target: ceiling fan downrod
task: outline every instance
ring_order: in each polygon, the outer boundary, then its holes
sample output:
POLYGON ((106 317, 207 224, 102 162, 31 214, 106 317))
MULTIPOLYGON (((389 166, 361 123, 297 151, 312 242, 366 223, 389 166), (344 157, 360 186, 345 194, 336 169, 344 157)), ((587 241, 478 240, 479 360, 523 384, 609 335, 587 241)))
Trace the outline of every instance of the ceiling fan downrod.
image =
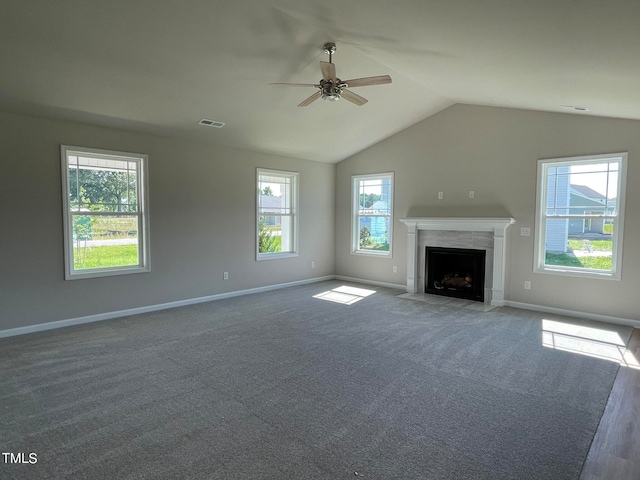
POLYGON ((332 56, 336 51, 336 44, 332 42, 325 43, 323 51, 329 55, 329 63, 332 63, 332 56))
MULTIPOLYGON (((335 83, 331 80, 324 79, 320 81, 320 86, 322 94, 322 100, 337 101, 341 98, 342 89, 340 87, 339 82, 335 83)), ((324 52, 329 55, 329 63, 332 63, 332 56, 336 51, 336 47, 335 43, 331 42, 324 43, 324 52)))

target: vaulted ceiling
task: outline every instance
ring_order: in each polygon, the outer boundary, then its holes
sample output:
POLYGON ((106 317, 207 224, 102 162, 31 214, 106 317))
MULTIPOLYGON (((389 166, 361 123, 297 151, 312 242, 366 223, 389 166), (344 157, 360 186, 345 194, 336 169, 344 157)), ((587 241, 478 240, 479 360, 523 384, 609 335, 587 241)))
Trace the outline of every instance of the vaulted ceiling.
POLYGON ((4 0, 0 14, 0 109, 163 135, 179 136, 248 150, 326 162, 339 161, 456 103, 476 104, 634 119, 640 119, 640 2, 636 0, 395 0, 339 1, 281 0, 201 1, 113 0, 96 3, 84 0, 4 0), (311 88, 270 86, 270 82, 317 83, 321 77, 319 62, 329 60, 321 48, 326 41, 338 44, 333 59, 340 79, 390 74, 392 84, 352 88, 370 101, 361 107, 345 101, 317 101, 304 108, 296 105, 315 91, 311 88), (202 117, 227 123, 219 129, 197 125, 202 117))

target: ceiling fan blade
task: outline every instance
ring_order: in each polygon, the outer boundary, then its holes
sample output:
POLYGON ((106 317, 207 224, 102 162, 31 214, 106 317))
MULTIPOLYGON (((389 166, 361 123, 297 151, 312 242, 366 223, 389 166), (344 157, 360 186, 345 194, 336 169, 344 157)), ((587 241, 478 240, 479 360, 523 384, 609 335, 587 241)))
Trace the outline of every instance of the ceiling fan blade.
POLYGON ((299 104, 298 103, 298 107, 303 107, 307 106, 316 100, 321 97, 321 91, 318 91, 309 97, 299 104))
POLYGON ((324 81, 325 80, 330 80, 334 82, 335 83, 337 79, 336 80, 336 75, 335 64, 321 61, 320 64, 321 69, 324 81))
POLYGON ((358 106, 362 106, 369 101, 363 97, 348 90, 344 89, 343 89, 341 93, 341 98, 342 98, 358 106))
POLYGON ((343 81, 349 88, 355 87, 366 86, 374 85, 387 84, 392 82, 390 75, 384 75, 382 76, 378 76, 355 79, 343 81))
POLYGON ((298 87, 314 87, 318 88, 321 86, 318 84, 313 84, 293 83, 271 83, 269 85, 291 86, 298 87))

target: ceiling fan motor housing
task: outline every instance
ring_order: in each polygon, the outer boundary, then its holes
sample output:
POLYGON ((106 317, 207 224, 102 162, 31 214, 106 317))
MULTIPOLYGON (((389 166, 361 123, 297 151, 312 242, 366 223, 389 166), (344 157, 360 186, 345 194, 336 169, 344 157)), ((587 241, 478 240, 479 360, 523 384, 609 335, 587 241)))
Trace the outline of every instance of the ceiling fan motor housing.
POLYGON ((329 80, 324 80, 320 80, 320 88, 322 93, 322 97, 324 100, 335 101, 339 100, 342 92, 341 84, 343 83, 338 79, 336 83, 329 80))

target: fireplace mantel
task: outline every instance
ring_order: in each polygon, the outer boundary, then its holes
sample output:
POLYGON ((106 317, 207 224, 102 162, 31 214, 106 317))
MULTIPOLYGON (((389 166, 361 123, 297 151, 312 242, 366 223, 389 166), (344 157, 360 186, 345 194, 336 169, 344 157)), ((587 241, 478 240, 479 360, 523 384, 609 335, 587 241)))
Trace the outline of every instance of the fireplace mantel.
POLYGON ((493 238, 492 278, 490 304, 500 307, 504 305, 505 253, 505 232, 509 225, 515 223, 515 219, 508 217, 410 217, 399 220, 407 226, 407 292, 415 294, 418 290, 418 277, 419 269, 418 260, 420 256, 418 250, 419 246, 418 235, 419 230, 482 232, 492 232, 493 238))

